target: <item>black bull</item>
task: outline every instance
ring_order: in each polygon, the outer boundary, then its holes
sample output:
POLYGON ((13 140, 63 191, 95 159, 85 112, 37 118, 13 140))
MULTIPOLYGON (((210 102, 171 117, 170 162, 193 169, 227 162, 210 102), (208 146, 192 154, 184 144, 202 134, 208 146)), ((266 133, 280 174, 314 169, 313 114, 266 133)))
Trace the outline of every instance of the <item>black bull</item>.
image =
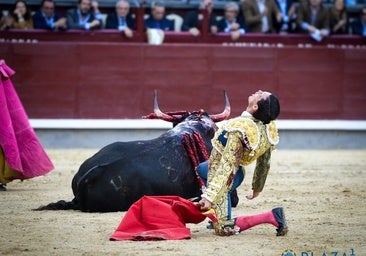
MULTIPOLYGON (((157 97, 155 92, 154 107, 154 113, 149 114, 146 118, 155 119, 161 119, 172 122, 174 127, 157 138, 150 140, 146 140, 126 142, 116 142, 106 146, 82 164, 72 181, 72 187, 75 198, 69 202, 63 200, 40 207, 36 210, 62 210, 73 209, 88 212, 102 212, 125 211, 136 201, 144 195, 176 195, 186 198, 193 198, 201 195, 199 180, 194 169, 201 162, 207 160, 212 147, 211 141, 217 128, 215 122, 226 119, 230 113, 230 106, 229 101, 225 92, 225 109, 221 114, 209 115, 202 111, 188 112, 184 111, 165 113, 161 112, 158 106, 157 97)), ((236 193, 231 196, 237 199, 236 193)), ((234 199, 233 205, 237 204, 234 199)))

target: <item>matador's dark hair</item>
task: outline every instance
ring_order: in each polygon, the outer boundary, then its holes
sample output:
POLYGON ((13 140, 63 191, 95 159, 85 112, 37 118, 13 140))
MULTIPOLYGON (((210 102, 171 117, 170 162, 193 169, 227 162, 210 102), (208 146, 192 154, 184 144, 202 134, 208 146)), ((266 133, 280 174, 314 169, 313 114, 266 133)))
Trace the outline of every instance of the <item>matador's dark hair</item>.
POLYGON ((271 121, 276 119, 278 116, 280 112, 280 104, 278 99, 274 94, 270 94, 268 98, 264 99, 261 100, 257 102, 258 107, 257 111, 252 116, 261 121, 265 124, 267 124, 271 121))

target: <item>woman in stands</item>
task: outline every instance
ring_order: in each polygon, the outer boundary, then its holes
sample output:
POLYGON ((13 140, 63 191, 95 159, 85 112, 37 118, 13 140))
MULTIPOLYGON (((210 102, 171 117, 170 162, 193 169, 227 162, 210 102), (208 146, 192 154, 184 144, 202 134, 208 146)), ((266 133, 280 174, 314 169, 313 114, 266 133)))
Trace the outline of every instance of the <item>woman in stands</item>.
POLYGON ((34 28, 33 23, 31 12, 29 9, 25 0, 17 0, 11 13, 3 18, 1 24, 1 30, 8 29, 32 29, 34 28))
POLYGON ((334 0, 333 6, 331 7, 330 12, 330 24, 331 34, 348 34, 348 24, 347 11, 345 3, 345 0, 334 0))

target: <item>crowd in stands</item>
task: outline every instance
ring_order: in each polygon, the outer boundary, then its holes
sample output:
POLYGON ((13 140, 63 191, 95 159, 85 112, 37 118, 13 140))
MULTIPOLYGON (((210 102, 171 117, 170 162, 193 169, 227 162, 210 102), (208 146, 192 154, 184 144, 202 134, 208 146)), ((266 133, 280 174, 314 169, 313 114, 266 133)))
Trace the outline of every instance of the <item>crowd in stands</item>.
MULTIPOLYGON (((347 11, 346 0, 333 0, 332 6, 328 8, 321 0, 300 0, 297 4, 292 0, 240 0, 240 2, 226 2, 222 18, 215 13, 213 0, 201 0, 200 5, 194 10, 189 11, 182 17, 172 17, 166 13, 166 7, 163 1, 152 2, 149 15, 146 15, 144 23, 146 29, 156 29, 164 31, 187 31, 194 36, 199 36, 201 32, 202 14, 201 10, 205 10, 208 16, 208 33, 214 34, 219 33, 228 33, 234 41, 247 33, 307 33, 314 39, 318 41, 332 34, 354 34, 366 36, 366 5, 360 11, 359 16, 350 22, 347 11)), ((40 29, 57 30, 78 29, 83 30, 106 29, 114 29, 120 31, 127 37, 131 38, 135 29, 134 15, 130 10, 130 3, 126 0, 118 0, 114 11, 106 15, 100 12, 97 0, 78 0, 77 7, 67 10, 65 18, 56 11, 55 0, 42 0, 40 9, 32 13, 25 0, 17 0, 9 13, 2 12, 0 30, 13 29, 40 29)))

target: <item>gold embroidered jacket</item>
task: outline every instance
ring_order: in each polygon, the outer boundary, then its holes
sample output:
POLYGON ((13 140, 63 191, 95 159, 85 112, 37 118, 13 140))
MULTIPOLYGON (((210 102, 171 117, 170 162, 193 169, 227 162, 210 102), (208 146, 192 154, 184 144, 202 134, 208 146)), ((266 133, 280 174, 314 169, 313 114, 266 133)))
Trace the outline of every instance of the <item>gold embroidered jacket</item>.
POLYGON ((253 191, 262 192, 270 166, 270 162, 271 152, 279 140, 278 132, 274 121, 266 125, 253 117, 245 111, 242 116, 230 120, 222 126, 216 133, 212 141, 213 147, 210 158, 210 164, 207 183, 207 187, 202 196, 215 204, 219 204, 226 196, 231 187, 235 175, 238 169, 239 165, 245 166, 257 160, 253 176, 252 185, 253 191))

